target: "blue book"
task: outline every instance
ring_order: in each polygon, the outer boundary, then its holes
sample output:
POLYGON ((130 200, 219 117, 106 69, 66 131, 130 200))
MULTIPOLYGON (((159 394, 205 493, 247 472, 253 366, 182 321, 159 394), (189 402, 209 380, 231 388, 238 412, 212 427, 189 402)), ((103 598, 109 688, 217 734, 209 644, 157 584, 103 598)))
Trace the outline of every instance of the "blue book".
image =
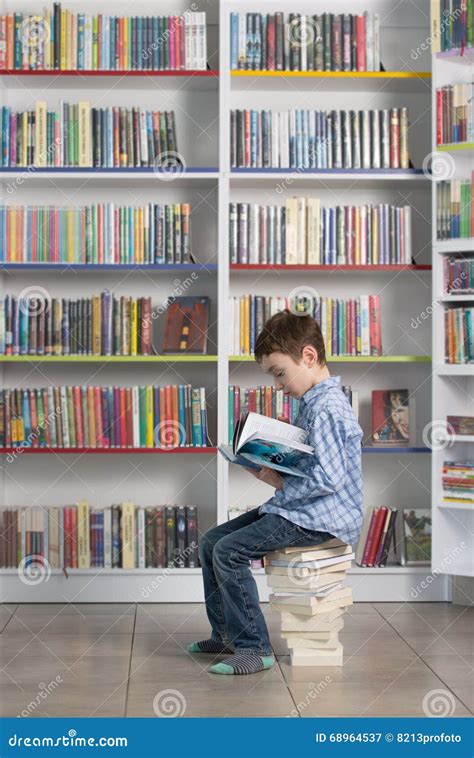
POLYGON ((239 38, 239 13, 233 11, 230 15, 231 27, 231 31, 230 35, 231 39, 231 53, 230 57, 231 61, 231 70, 238 70, 238 60, 239 38))
POLYGON ((306 478, 311 478, 297 467, 304 455, 310 455, 314 453, 314 449, 305 443, 307 436, 307 432, 299 427, 253 412, 244 412, 240 417, 235 426, 232 445, 220 445, 218 449, 223 456, 228 462, 248 468, 259 470, 263 467, 271 468, 281 473, 306 478))

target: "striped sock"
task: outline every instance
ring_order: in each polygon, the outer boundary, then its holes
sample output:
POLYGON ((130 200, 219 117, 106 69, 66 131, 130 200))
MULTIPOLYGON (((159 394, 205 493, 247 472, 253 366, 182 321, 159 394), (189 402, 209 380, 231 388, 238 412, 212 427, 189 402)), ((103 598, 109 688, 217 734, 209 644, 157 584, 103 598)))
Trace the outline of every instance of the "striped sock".
POLYGON ((193 653, 199 652, 212 654, 227 653, 232 653, 233 649, 225 644, 223 641, 212 639, 208 639, 191 643, 187 645, 187 651, 193 653))
POLYGON ((213 665, 209 669, 210 672, 220 674, 240 675, 251 674, 270 668, 274 665, 275 659, 274 655, 262 656, 256 653, 250 652, 242 652, 240 653, 235 653, 232 657, 213 665))

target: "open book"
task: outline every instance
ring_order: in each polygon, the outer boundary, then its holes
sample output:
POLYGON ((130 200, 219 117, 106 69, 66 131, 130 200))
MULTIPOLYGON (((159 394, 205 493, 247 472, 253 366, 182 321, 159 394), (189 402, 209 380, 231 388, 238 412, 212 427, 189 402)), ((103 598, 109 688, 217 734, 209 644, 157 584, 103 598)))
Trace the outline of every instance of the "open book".
POLYGON ((302 455, 313 454, 314 448, 306 444, 307 432, 299 427, 253 412, 244 412, 240 417, 234 429, 232 445, 219 445, 219 451, 229 462, 258 470, 263 466, 288 474, 305 478, 309 478, 307 474, 302 473, 295 465, 302 455))

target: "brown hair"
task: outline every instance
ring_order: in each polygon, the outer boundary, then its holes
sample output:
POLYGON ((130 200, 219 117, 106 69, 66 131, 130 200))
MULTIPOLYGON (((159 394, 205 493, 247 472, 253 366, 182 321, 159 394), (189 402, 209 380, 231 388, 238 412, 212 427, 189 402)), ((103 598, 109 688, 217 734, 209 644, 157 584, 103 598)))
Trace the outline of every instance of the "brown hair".
POLYGON ((269 355, 273 352, 279 352, 289 355, 297 362, 301 360, 302 349, 308 345, 314 346, 318 354, 318 364, 322 366, 326 365, 326 355, 324 341, 320 327, 314 318, 309 315, 297 315, 286 309, 273 315, 265 324, 257 338, 254 353, 255 358, 259 363, 264 355, 269 355))

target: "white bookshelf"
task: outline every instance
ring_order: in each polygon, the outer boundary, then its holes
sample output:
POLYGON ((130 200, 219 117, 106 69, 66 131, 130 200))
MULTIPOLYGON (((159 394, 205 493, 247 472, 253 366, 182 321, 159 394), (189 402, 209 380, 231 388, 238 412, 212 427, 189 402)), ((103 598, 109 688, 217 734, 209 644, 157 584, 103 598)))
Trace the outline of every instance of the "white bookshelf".
MULTIPOLYGON (((347 107, 348 95, 357 94, 356 109, 409 106, 412 162, 419 169, 429 150, 430 78, 416 73, 431 71, 429 54, 414 63, 409 54, 429 32, 427 0, 400 3, 395 9, 389 0, 326 2, 304 0, 297 5, 301 13, 379 11, 381 18, 382 61, 388 73, 378 76, 315 77, 234 75, 229 70, 229 12, 290 10, 287 2, 266 0, 251 3, 240 0, 197 0, 195 9, 206 11, 208 24, 208 58, 211 69, 220 69, 220 77, 110 77, 2 76, 1 103, 24 107, 41 97, 54 105, 62 97, 74 101, 86 90, 88 99, 109 104, 145 104, 176 110, 178 148, 186 160, 187 170, 172 181, 159 181, 151 171, 34 171, 11 197, 6 188, 19 174, 13 170, 0 173, 3 202, 39 203, 47 191, 49 203, 89 203, 108 195, 117 202, 138 204, 151 196, 159 202, 189 202, 192 206, 192 250, 203 264, 218 264, 217 269, 204 267, 189 294, 210 294, 212 302, 209 350, 218 357, 214 362, 184 361, 145 364, 109 361, 66 363, 0 361, 1 386, 39 386, 43 383, 176 383, 183 380, 207 387, 212 443, 227 442, 227 385, 255 386, 268 381, 252 360, 232 359, 228 337, 228 298, 238 294, 281 294, 311 283, 321 294, 348 297, 363 293, 381 292, 383 349, 392 360, 355 361, 337 360, 329 369, 360 392, 360 419, 368 438, 370 430, 370 391, 376 388, 409 387, 416 412, 415 453, 406 450, 363 455, 366 506, 419 507, 430 504, 430 456, 423 443, 422 430, 431 418, 431 336, 428 321, 413 330, 409 322, 431 303, 431 270, 365 271, 328 270, 238 270, 230 267, 228 251, 228 202, 284 202, 286 193, 319 196, 324 204, 409 203, 414 208, 413 249, 418 264, 431 264, 430 249, 431 181, 420 172, 305 172, 231 171, 229 161, 230 109, 240 107, 289 107, 347 107), (282 195, 275 190, 288 173, 293 181, 282 195)), ((85 497, 90 503, 107 505, 128 498, 144 506, 172 502, 198 504, 200 532, 227 520, 227 506, 256 506, 272 496, 270 488, 241 471, 231 469, 215 452, 196 455, 130 455, 125 452, 112 455, 24 455, 10 467, 2 466, 2 504, 64 504, 85 497)), ((20 581, 15 570, 0 572, 2 602, 187 602, 203 600, 201 569, 77 570, 52 571, 47 581, 31 587, 20 581)), ((2 293, 17 293, 34 283, 66 298, 107 288, 122 294, 151 295, 155 304, 167 298, 179 273, 175 270, 81 270, 76 266, 73 271, 4 270, 0 275, 2 293)), ((413 600, 413 590, 430 568, 390 565, 377 569, 352 568, 348 575, 357 601, 413 600)), ((443 600, 451 597, 447 576, 440 576, 416 600, 443 600)), ((102 0, 103 12, 128 13, 128 3, 102 0)), ((187 3, 161 2, 159 14, 185 11, 187 3)), ((262 601, 269 599, 264 572, 254 571, 262 601)), ((41 3, 8 1, 7 9, 38 9, 41 3)), ((151 1, 134 3, 134 13, 157 11, 151 1)), ((62 3, 75 11, 84 6, 81 2, 62 3)))
MULTIPOLYGON (((432 417, 439 434, 439 444, 433 445, 432 460, 432 503, 433 545, 432 568, 447 576, 474 576, 474 507, 458 504, 443 504, 442 499, 443 495, 441 469, 445 460, 474 460, 473 438, 465 435, 452 436, 442 431, 448 414, 474 415, 474 365, 454 365, 445 363, 445 335, 444 316, 446 308, 456 303, 469 305, 473 300, 472 296, 444 295, 443 266, 445 256, 454 253, 474 253, 474 239, 447 240, 439 241, 436 237, 436 182, 433 194, 433 300, 440 304, 434 308, 432 320, 433 348, 433 370, 432 417)), ((454 53, 433 55, 432 66, 432 104, 432 151, 436 152, 436 88, 457 82, 468 82, 474 79, 474 57, 468 49, 463 57, 454 53)), ((474 151, 472 146, 468 149, 461 149, 457 146, 444 147, 436 153, 441 158, 445 157, 449 178, 464 179, 469 177, 474 169, 474 151)))

